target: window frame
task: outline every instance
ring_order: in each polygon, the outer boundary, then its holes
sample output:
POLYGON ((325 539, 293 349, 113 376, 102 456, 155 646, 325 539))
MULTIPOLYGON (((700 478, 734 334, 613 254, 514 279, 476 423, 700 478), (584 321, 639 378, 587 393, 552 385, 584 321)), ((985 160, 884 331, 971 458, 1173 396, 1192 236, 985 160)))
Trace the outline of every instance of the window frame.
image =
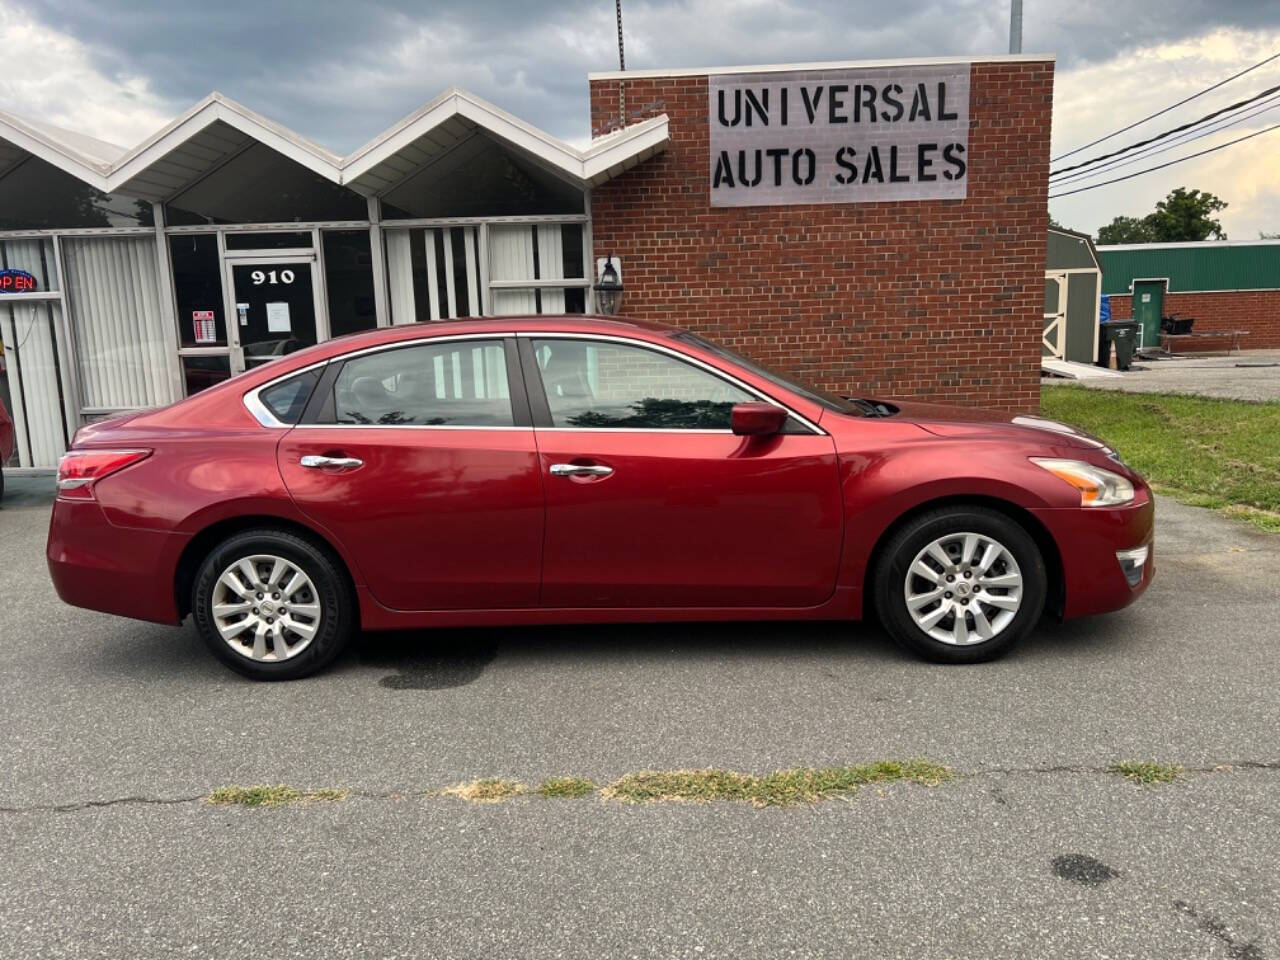
POLYGON ((827 435, 816 423, 764 391, 703 360, 662 344, 620 336, 579 332, 522 331, 516 335, 528 398, 532 412, 534 428, 539 431, 568 432, 653 433, 687 435, 732 435, 732 429, 711 428, 555 426, 533 345, 533 340, 564 339, 601 342, 633 347, 663 354, 702 370, 762 401, 783 408, 791 418, 805 428, 804 434, 827 435))
POLYGON ((444 336, 425 336, 376 345, 325 359, 280 375, 246 392, 242 402, 261 426, 274 429, 377 430, 471 430, 491 431, 532 430, 532 418, 527 389, 517 351, 516 335, 509 330, 444 336), (321 421, 324 416, 332 413, 333 388, 346 362, 372 354, 395 350, 474 340, 491 341, 503 347, 513 424, 509 425, 411 424, 349 424, 321 421), (258 394, 288 379, 318 368, 324 368, 298 424, 288 424, 275 417, 258 394))

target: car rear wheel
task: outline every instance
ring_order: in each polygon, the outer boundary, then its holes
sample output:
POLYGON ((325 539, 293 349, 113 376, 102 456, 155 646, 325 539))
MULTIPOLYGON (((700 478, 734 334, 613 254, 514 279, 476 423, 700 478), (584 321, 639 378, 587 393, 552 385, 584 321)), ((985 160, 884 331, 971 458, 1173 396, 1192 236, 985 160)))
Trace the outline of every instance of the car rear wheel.
POLYGON ((876 608, 887 631, 902 646, 932 661, 948 663, 971 663, 998 658, 1036 627, 1044 606, 1047 580, 1044 561, 1034 540, 1020 524, 999 511, 975 506, 943 508, 917 516, 894 534, 881 555, 874 582, 876 608))
POLYGON ((242 532, 229 538, 213 550, 198 570, 193 589, 192 608, 200 635, 213 654, 234 670, 256 680, 285 680, 301 678, 322 669, 342 650, 356 629, 356 605, 349 583, 330 554, 307 540, 285 531, 265 529, 242 532))

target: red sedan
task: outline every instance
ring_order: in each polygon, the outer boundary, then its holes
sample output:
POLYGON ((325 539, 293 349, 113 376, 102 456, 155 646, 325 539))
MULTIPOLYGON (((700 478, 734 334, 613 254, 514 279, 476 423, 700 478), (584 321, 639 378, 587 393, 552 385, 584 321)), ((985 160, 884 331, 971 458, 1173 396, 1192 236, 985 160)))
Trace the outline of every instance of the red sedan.
POLYGON ((796 384, 691 333, 659 325, 592 318, 532 317, 460 321, 389 328, 334 340, 279 359, 167 408, 85 426, 61 463, 47 553, 54 584, 65 602, 125 616, 178 625, 190 613, 209 648, 231 668, 257 679, 299 678, 328 664, 357 631, 432 626, 744 619, 856 619, 873 609, 894 639, 929 659, 957 663, 995 658, 1033 630, 1044 612, 1067 618, 1115 610, 1135 599, 1152 580, 1153 502, 1146 483, 1101 442, 1050 420, 920 404, 836 398, 796 384))

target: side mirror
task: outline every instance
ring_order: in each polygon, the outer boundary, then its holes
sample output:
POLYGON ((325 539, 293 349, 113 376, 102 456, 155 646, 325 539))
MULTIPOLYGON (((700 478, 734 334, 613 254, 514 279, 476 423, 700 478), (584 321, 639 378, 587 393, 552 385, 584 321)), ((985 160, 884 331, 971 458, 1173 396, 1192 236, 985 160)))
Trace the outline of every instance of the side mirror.
POLYGON ((777 434, 782 430, 788 415, 786 410, 773 404, 760 402, 734 404, 731 413, 731 426, 733 434, 743 436, 764 436, 777 434))

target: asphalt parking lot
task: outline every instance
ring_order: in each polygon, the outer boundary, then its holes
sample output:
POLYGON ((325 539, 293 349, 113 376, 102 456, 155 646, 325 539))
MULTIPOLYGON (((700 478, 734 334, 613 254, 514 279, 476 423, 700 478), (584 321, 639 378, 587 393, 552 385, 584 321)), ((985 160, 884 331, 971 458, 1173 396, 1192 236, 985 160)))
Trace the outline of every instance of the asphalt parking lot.
POLYGON ((63 606, 54 595, 42 560, 50 480, 13 478, 0 515, 0 865, 0 957, 982 957, 1278 957, 1280 943, 1280 539, 1162 499, 1158 506, 1157 581, 1140 603, 1112 616, 1044 628, 1002 662, 961 669, 926 665, 899 653, 876 628, 823 623, 491 629, 367 637, 324 675, 294 684, 258 685, 231 674, 204 652, 192 629, 140 624, 63 606), (628 805, 615 801, 525 797, 487 806, 426 792, 476 777, 586 776, 603 783, 636 769, 721 767, 753 772, 920 756, 953 766, 958 779, 934 788, 898 783, 815 805, 765 809, 731 803, 628 805), (269 808, 212 807, 200 799, 219 786, 263 783, 352 790, 347 800, 269 808), (1149 759, 1185 765, 1188 774, 1172 784, 1141 788, 1105 771, 1111 762, 1149 759))

